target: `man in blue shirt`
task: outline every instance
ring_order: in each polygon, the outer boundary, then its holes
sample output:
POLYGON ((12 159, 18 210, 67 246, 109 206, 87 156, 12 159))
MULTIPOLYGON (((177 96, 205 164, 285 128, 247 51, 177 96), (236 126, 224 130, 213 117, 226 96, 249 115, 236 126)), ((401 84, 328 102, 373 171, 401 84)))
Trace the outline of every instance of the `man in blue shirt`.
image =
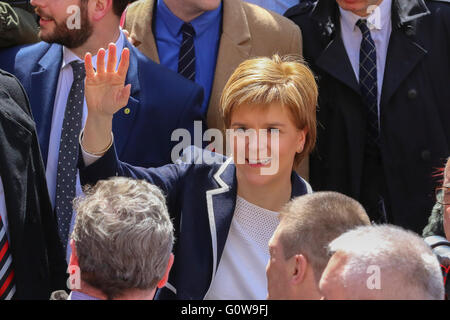
MULTIPOLYGON (((212 1, 220 5, 212 10, 206 11, 199 16, 190 21, 190 23, 195 31, 194 41, 195 59, 195 81, 204 88, 204 99, 202 109, 205 113, 207 109, 214 77, 214 70, 216 64, 222 19, 222 5, 220 0, 212 1)), ((161 64, 175 71, 178 71, 179 53, 183 38, 183 34, 180 31, 185 22, 174 14, 167 6, 164 1, 158 0, 156 5, 155 26, 156 32, 155 37, 161 64)))
POLYGON ((180 2, 175 0, 144 0, 132 4, 127 11, 124 28, 128 30, 133 41, 137 48, 152 60, 160 63, 173 70, 180 72, 180 63, 183 57, 180 53, 184 38, 183 25, 188 23, 193 29, 193 42, 195 54, 195 76, 193 80, 203 86, 204 90, 203 111, 207 113, 208 127, 223 129, 222 119, 219 108, 220 95, 225 84, 231 74, 240 63, 249 58, 257 56, 270 56, 275 53, 282 54, 302 54, 300 29, 287 19, 275 13, 254 5, 238 0, 189 0, 180 2))

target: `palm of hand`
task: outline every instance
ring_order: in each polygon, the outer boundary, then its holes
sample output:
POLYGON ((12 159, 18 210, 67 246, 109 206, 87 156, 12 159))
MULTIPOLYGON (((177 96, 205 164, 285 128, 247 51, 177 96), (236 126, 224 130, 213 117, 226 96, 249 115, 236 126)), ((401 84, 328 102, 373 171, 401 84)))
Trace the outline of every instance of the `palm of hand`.
POLYGON ((88 110, 89 113, 104 116, 111 116, 123 107, 127 105, 130 94, 130 85, 124 85, 129 63, 129 53, 128 49, 123 49, 121 60, 117 71, 115 70, 116 62, 116 48, 114 44, 110 44, 109 49, 107 67, 105 71, 105 49, 100 49, 97 55, 97 70, 95 73, 92 63, 92 58, 89 52, 85 58, 86 75, 85 86, 85 93, 88 110))

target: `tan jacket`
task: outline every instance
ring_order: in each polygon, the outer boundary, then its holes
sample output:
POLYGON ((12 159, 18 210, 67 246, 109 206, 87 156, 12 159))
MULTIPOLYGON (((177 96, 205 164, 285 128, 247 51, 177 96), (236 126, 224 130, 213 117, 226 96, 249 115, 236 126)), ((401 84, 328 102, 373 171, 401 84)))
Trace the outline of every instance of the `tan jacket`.
MULTIPOLYGON (((225 130, 219 105, 221 93, 228 79, 240 63, 247 59, 258 56, 271 56, 276 53, 281 55, 290 54, 302 54, 302 38, 300 28, 288 19, 258 6, 238 0, 223 0, 223 17, 222 30, 213 85, 207 115, 207 124, 209 128, 217 128, 225 130)), ((129 32, 139 50, 152 60, 160 63, 155 39, 152 29, 152 21, 155 4, 155 0, 141 0, 132 4, 128 9, 124 28, 129 32)), ((299 172, 303 178, 308 179, 307 161, 303 161, 299 172)))

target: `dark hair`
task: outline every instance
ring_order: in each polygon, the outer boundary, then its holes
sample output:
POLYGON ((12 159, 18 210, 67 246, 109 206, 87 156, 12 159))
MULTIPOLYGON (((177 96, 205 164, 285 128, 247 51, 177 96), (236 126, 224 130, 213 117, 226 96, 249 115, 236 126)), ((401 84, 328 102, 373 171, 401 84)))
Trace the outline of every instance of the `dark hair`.
POLYGON ((116 15, 120 17, 126 8, 129 3, 134 1, 126 0, 113 0, 113 10, 116 15))

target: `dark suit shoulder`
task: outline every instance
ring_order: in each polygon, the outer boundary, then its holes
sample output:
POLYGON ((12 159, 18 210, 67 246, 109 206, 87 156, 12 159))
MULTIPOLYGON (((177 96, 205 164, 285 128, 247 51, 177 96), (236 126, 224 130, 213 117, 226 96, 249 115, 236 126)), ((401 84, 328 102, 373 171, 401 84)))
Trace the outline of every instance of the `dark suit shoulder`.
POLYGON ((52 45, 42 41, 41 42, 31 45, 29 45, 21 47, 21 48, 17 54, 19 59, 20 58, 25 58, 30 59, 32 63, 38 61, 49 49, 52 45))
POLYGON ((16 104, 20 106, 23 111, 30 115, 28 100, 22 86, 18 80, 15 76, 5 71, 0 69, 0 89, 6 92, 16 103, 16 104))
POLYGON ((445 30, 450 33, 450 0, 426 0, 426 5, 431 14, 429 17, 429 21, 439 30, 445 30))
POLYGON ((16 66, 19 66, 19 69, 23 70, 26 72, 28 72, 34 68, 36 64, 40 59, 48 50, 52 46, 49 44, 44 42, 40 42, 36 44, 16 46, 2 50, 0 54, 0 68, 12 73, 17 76, 17 70, 16 66))
POLYGON ((450 19, 449 14, 450 16, 450 0, 426 0, 426 5, 433 16, 440 16, 438 15, 445 17, 445 19, 450 19))
POLYGON ((427 0, 427 2, 437 2, 450 4, 450 0, 427 0))
POLYGON ((290 19, 294 17, 303 15, 308 14, 312 11, 314 7, 315 1, 308 0, 304 0, 299 3, 299 4, 294 6, 290 8, 285 12, 284 16, 290 19))

